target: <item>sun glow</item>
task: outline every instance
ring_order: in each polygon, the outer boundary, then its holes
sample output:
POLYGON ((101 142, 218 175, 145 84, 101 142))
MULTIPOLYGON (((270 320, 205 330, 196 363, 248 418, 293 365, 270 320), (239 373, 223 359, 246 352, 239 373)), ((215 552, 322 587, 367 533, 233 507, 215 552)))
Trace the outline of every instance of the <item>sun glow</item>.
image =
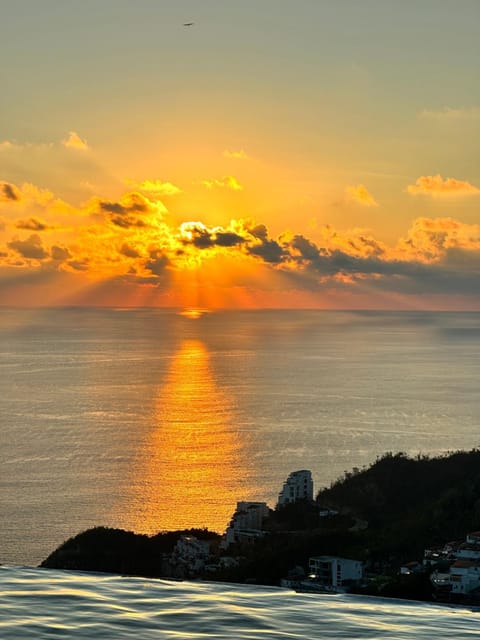
POLYGON ((204 314, 209 312, 209 311, 205 309, 191 308, 189 309, 185 309, 180 312, 180 315, 189 319, 196 320, 202 317, 204 314))

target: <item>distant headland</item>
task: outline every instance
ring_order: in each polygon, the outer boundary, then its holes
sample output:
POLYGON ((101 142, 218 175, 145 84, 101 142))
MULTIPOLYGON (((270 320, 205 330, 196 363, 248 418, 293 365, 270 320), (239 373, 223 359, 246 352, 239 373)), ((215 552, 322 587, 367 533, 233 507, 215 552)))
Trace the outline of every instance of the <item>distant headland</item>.
POLYGON ((437 457, 418 456, 413 458, 401 453, 386 453, 367 468, 352 470, 313 497, 313 483, 309 470, 294 471, 286 480, 274 510, 261 502, 239 502, 224 536, 203 528, 146 535, 101 526, 87 530, 66 541, 41 563, 41 567, 107 572, 154 577, 213 580, 285 586, 303 591, 334 591, 451 602, 480 602, 480 448, 468 452, 460 451, 437 457))

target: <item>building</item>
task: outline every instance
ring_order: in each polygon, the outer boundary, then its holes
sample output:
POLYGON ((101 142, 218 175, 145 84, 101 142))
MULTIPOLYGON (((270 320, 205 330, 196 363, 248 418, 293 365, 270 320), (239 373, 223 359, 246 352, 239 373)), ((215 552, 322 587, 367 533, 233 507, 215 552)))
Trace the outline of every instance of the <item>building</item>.
POLYGON ((309 559, 309 564, 310 578, 323 586, 335 588, 335 589, 345 587, 359 582, 363 576, 363 566, 360 561, 332 556, 317 556, 309 559))
POLYGON ((467 542, 460 544, 455 552, 455 556, 457 559, 480 560, 480 544, 470 543, 467 536, 467 542))
POLYGON ((451 588, 451 593, 464 595, 469 594, 480 588, 480 532, 477 531, 467 534, 465 542, 458 545, 456 549, 453 553, 455 560, 450 566, 449 577, 449 581, 451 588))
POLYGON ((480 531, 478 531, 467 534, 466 538, 466 542, 470 544, 477 545, 480 549, 480 531))
POLYGON ((313 483, 311 471, 307 470, 299 470, 291 473, 288 477, 279 495, 278 506, 281 506, 292 503, 302 499, 313 501, 313 483))
POLYGON ((473 560, 462 560, 458 559, 450 566, 449 580, 452 594, 468 594, 475 590, 480 588, 480 562, 473 560))
POLYGON ((228 548, 231 544, 238 543, 248 543, 253 542, 264 535, 262 528, 263 521, 269 514, 269 509, 266 503, 262 502, 255 502, 239 501, 237 505, 236 509, 229 526, 226 531, 222 544, 222 548, 228 548))
POLYGON ((209 542, 197 539, 196 537, 188 535, 182 535, 177 542, 172 552, 171 561, 178 571, 181 569, 188 573, 198 572, 202 570, 209 558, 210 552, 210 546, 209 542))

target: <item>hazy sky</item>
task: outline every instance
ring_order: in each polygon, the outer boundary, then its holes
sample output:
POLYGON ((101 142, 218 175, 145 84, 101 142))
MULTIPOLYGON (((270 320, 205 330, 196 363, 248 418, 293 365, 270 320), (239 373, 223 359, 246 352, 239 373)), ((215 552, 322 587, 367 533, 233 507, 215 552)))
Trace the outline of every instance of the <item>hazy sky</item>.
POLYGON ((480 77, 479 0, 193 0, 2 0, 0 34, 0 304, 94 304, 222 307, 237 306, 410 308, 480 308, 480 77))

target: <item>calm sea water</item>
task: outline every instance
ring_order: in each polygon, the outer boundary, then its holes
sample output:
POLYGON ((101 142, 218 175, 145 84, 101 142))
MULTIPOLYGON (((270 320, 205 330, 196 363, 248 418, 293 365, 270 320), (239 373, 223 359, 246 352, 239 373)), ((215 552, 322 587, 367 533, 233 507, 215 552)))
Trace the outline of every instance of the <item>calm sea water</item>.
POLYGON ((46 310, 34 312, 0 309, 0 563, 37 564, 65 539, 90 526, 107 525, 147 532, 203 525, 223 532, 238 500, 264 500, 273 506, 284 479, 292 469, 311 468, 317 489, 329 484, 345 471, 368 464, 385 451, 434 454, 479 446, 480 314, 252 311, 209 313, 195 319, 163 310, 46 310))
POLYGON ((10 567, 0 567, 0 637, 4 640, 47 640, 53 638, 112 640, 136 637, 143 640, 166 639, 208 639, 265 640, 298 639, 309 640, 346 638, 350 640, 379 638, 394 640, 471 639, 479 637, 480 615, 478 611, 460 607, 453 608, 414 602, 352 596, 298 594, 280 589, 209 583, 180 583, 113 576, 10 567))

